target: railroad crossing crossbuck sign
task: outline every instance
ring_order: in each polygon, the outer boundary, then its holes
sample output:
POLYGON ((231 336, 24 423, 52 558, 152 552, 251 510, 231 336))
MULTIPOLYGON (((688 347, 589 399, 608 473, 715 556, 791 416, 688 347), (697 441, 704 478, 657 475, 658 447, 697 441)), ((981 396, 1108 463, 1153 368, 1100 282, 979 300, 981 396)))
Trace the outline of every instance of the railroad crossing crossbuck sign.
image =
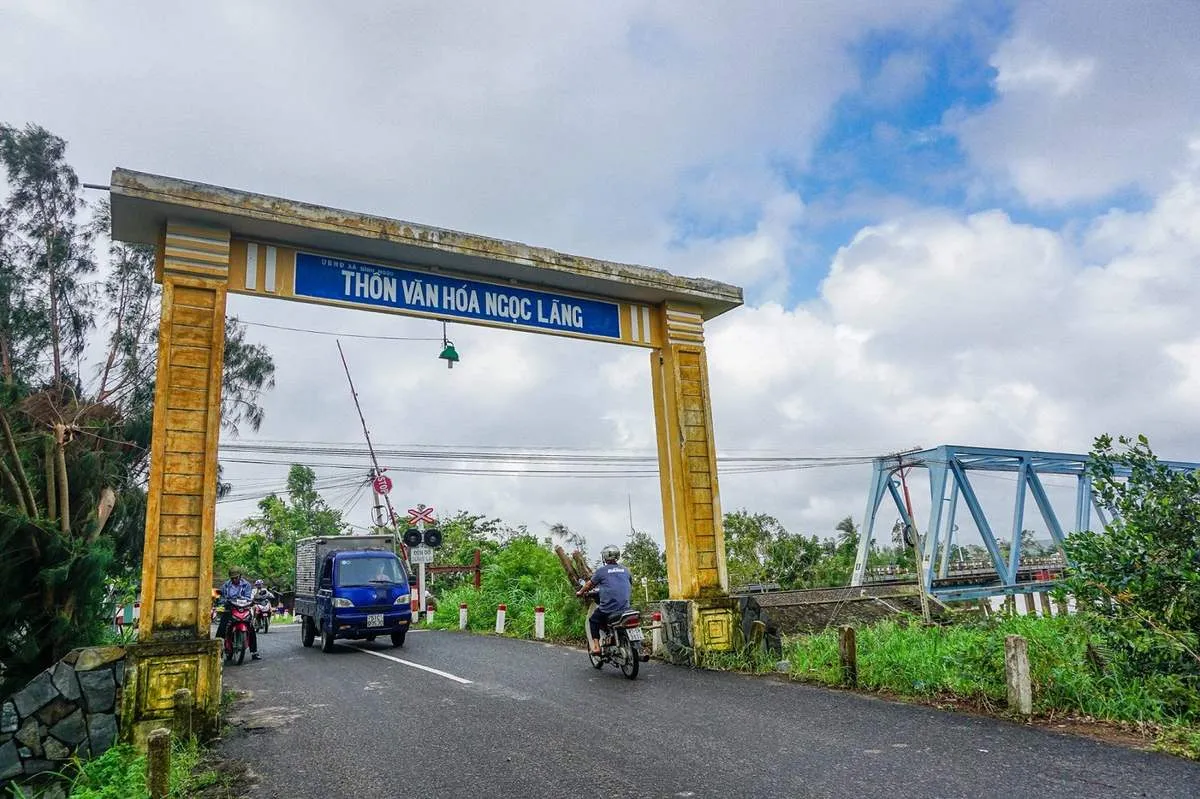
POLYGON ((423 505, 418 505, 417 507, 408 509, 409 517, 409 523, 415 525, 420 523, 435 524, 434 515, 434 507, 427 507, 423 505))

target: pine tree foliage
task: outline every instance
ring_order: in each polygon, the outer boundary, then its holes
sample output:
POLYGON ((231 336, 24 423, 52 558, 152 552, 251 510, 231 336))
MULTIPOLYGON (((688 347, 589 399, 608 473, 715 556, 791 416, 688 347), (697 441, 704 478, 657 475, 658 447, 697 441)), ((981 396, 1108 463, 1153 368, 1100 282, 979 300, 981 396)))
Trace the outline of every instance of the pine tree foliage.
MULTIPOLYGON (((0 697, 74 646, 93 642, 113 610, 105 600, 111 585, 132 583, 140 576, 162 291, 154 281, 154 249, 108 241, 109 215, 106 202, 89 209, 82 200, 78 178, 66 160, 66 142, 38 125, 0 125, 0 160, 8 186, 0 208, 0 549, 7 557, 0 561, 0 697), (99 281, 95 250, 102 241, 108 248, 107 268, 99 281), (98 362, 84 361, 84 354, 98 352, 98 362)), ((261 393, 273 386, 274 365, 267 350, 246 340, 244 327, 232 318, 226 328, 223 427, 235 433, 241 425, 257 429, 262 421, 261 393)))

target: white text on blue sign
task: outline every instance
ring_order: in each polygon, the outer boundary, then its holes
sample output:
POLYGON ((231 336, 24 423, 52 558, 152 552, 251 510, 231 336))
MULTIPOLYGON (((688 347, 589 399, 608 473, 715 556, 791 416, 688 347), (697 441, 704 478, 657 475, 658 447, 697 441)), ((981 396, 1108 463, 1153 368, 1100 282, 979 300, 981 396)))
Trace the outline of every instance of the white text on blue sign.
POLYGON ((296 257, 295 290, 296 295, 429 313, 614 339, 620 339, 619 308, 616 303, 554 294, 547 292, 429 274, 300 252, 296 257))

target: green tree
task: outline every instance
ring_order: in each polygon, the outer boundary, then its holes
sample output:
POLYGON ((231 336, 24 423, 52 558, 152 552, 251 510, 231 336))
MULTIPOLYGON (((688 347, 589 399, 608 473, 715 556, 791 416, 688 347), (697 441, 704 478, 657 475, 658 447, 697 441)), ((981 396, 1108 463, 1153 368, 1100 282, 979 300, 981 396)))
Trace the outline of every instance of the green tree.
POLYGON ((296 542, 299 538, 315 536, 334 536, 349 533, 340 511, 330 508, 315 488, 316 476, 312 468, 295 463, 288 471, 286 498, 272 494, 259 501, 257 514, 242 521, 235 531, 220 531, 214 546, 214 570, 218 576, 227 572, 232 565, 245 569, 248 578, 265 580, 273 589, 285 592, 294 590, 294 565, 296 542))
POLYGON ((265 415, 260 402, 261 393, 274 387, 275 365, 264 345, 248 342, 245 337, 245 328, 236 317, 231 317, 226 321, 223 376, 222 381, 222 427, 235 435, 239 432, 240 425, 245 424, 257 433, 265 415))
POLYGON ((53 662, 72 647, 94 642, 106 616, 105 578, 123 562, 116 554, 132 540, 140 541, 144 515, 143 490, 129 479, 128 460, 133 456, 123 443, 122 419, 108 408, 80 403, 75 397, 77 387, 63 385, 33 393, 18 385, 0 390, 0 550, 6 554, 0 561, 0 684, 0 693, 53 662))
POLYGON ((856 556, 860 540, 859 530, 852 517, 848 515, 839 521, 835 528, 837 535, 837 554, 844 555, 856 556))
POLYGON ((823 556, 823 548, 817 538, 790 533, 775 517, 762 513, 752 514, 743 509, 725 514, 724 523, 727 566, 731 588, 757 583, 776 583, 785 588, 795 588, 810 584, 814 576, 814 571, 823 556))
MULTIPOLYGON (((78 358, 84 350, 87 334, 94 322, 88 276, 96 270, 91 248, 94 229, 77 221, 83 206, 76 173, 65 161, 66 141, 31 123, 22 129, 0 125, 0 155, 12 190, 5 208, 10 230, 20 233, 20 241, 10 245, 10 257, 16 256, 17 267, 12 271, 21 283, 16 288, 14 308, 37 309, 33 318, 43 323, 35 327, 28 325, 14 335, 34 337, 33 351, 42 332, 49 342, 51 383, 63 383, 64 360, 78 358)), ((20 346, 13 341, 13 351, 20 346)))
POLYGON ((656 541, 647 533, 643 531, 632 530, 623 547, 621 560, 629 569, 633 578, 635 601, 645 600, 648 592, 650 602, 667 598, 668 591, 666 558, 656 541))
MULTIPOLYGON (((39 127, 0 125, 0 154, 10 190, 0 211, 0 504, 0 660, 0 681, 10 684, 48 665, 70 647, 94 642, 110 610, 106 605, 106 583, 127 584, 138 576, 144 530, 160 293, 153 281, 153 252, 148 248, 111 244, 111 271, 102 283, 88 282, 94 270, 93 245, 109 228, 107 206, 102 204, 88 223, 75 174, 65 160, 66 142, 39 127), (92 382, 83 380, 91 366, 80 363, 98 318, 108 327, 103 339, 90 339, 101 354, 92 382)), ((240 326, 232 319, 228 329, 226 396, 230 401, 223 423, 228 427, 261 422, 260 393, 270 386, 274 366, 264 349, 246 342, 240 326)))
POLYGON ((1080 531, 1069 536, 1065 550, 1072 565, 1065 584, 1080 610, 1093 615, 1104 639, 1103 651, 1110 667, 1122 670, 1131 679, 1146 679, 1150 675, 1168 675, 1177 682, 1177 710, 1200 716, 1200 473, 1172 469, 1157 459, 1145 437, 1113 439, 1106 435, 1096 438, 1088 468, 1098 500, 1114 517, 1102 532, 1080 531))
MULTIPOLYGON (((488 562, 515 533, 498 518, 491 518, 460 509, 453 515, 440 521, 438 526, 443 535, 443 544, 434 554, 434 565, 468 565, 473 563, 475 549, 481 550, 481 562, 488 562)), ((468 573, 438 575, 430 581, 436 581, 439 592, 468 584, 473 585, 473 577, 468 573)))

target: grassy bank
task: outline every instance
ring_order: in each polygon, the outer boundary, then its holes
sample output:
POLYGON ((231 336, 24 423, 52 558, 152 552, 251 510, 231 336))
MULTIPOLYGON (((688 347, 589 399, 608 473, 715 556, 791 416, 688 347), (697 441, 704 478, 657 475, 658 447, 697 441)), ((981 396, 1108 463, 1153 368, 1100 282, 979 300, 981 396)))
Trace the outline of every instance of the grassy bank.
MULTIPOLYGON (((65 787, 69 799, 146 799, 149 795, 146 783, 146 758, 131 747, 123 745, 112 748, 98 758, 77 764, 77 769, 62 776, 68 781, 65 787)), ((201 767, 204 750, 194 741, 176 743, 172 750, 170 781, 170 797, 195 797, 209 789, 222 785, 222 775, 214 768, 201 767)), ((17 799, 32 795, 18 786, 12 786, 7 795, 17 799)))
POLYGON ((459 629, 459 603, 468 604, 468 629, 478 632, 494 632, 498 604, 506 604, 505 635, 522 638, 534 638, 534 609, 539 606, 545 608, 545 630, 547 639, 565 641, 582 641, 585 622, 584 608, 580 601, 563 589, 556 587, 536 587, 529 589, 501 587, 489 587, 485 584, 480 591, 468 586, 451 590, 438 596, 438 606, 431 627, 443 629, 459 629))
MULTIPOLYGON (((1006 711, 1004 640, 1007 635, 1023 635, 1028 643, 1035 713, 1042 717, 1071 716, 1130 723, 1154 729, 1164 747, 1191 757, 1200 757, 1200 699, 1190 694, 1177 678, 1152 674, 1131 678, 1101 667, 1084 618, 1077 616, 1051 617, 1005 616, 991 620, 943 627, 887 622, 857 630, 859 688, 927 699, 954 699, 993 712, 1006 711)), ((793 677, 832 686, 841 684, 836 630, 787 639, 783 653, 793 677)), ((750 665, 757 671, 765 666, 758 657, 750 665)))
POLYGON ((465 585, 438 593, 438 607, 431 626, 444 629, 458 629, 460 604, 468 605, 468 629, 480 632, 494 631, 497 607, 501 604, 507 605, 505 635, 532 639, 534 628, 534 609, 539 606, 545 608, 545 630, 547 638, 554 640, 584 640, 584 606, 570 591, 556 555, 531 538, 519 538, 511 541, 493 556, 483 571, 480 589, 465 585))

